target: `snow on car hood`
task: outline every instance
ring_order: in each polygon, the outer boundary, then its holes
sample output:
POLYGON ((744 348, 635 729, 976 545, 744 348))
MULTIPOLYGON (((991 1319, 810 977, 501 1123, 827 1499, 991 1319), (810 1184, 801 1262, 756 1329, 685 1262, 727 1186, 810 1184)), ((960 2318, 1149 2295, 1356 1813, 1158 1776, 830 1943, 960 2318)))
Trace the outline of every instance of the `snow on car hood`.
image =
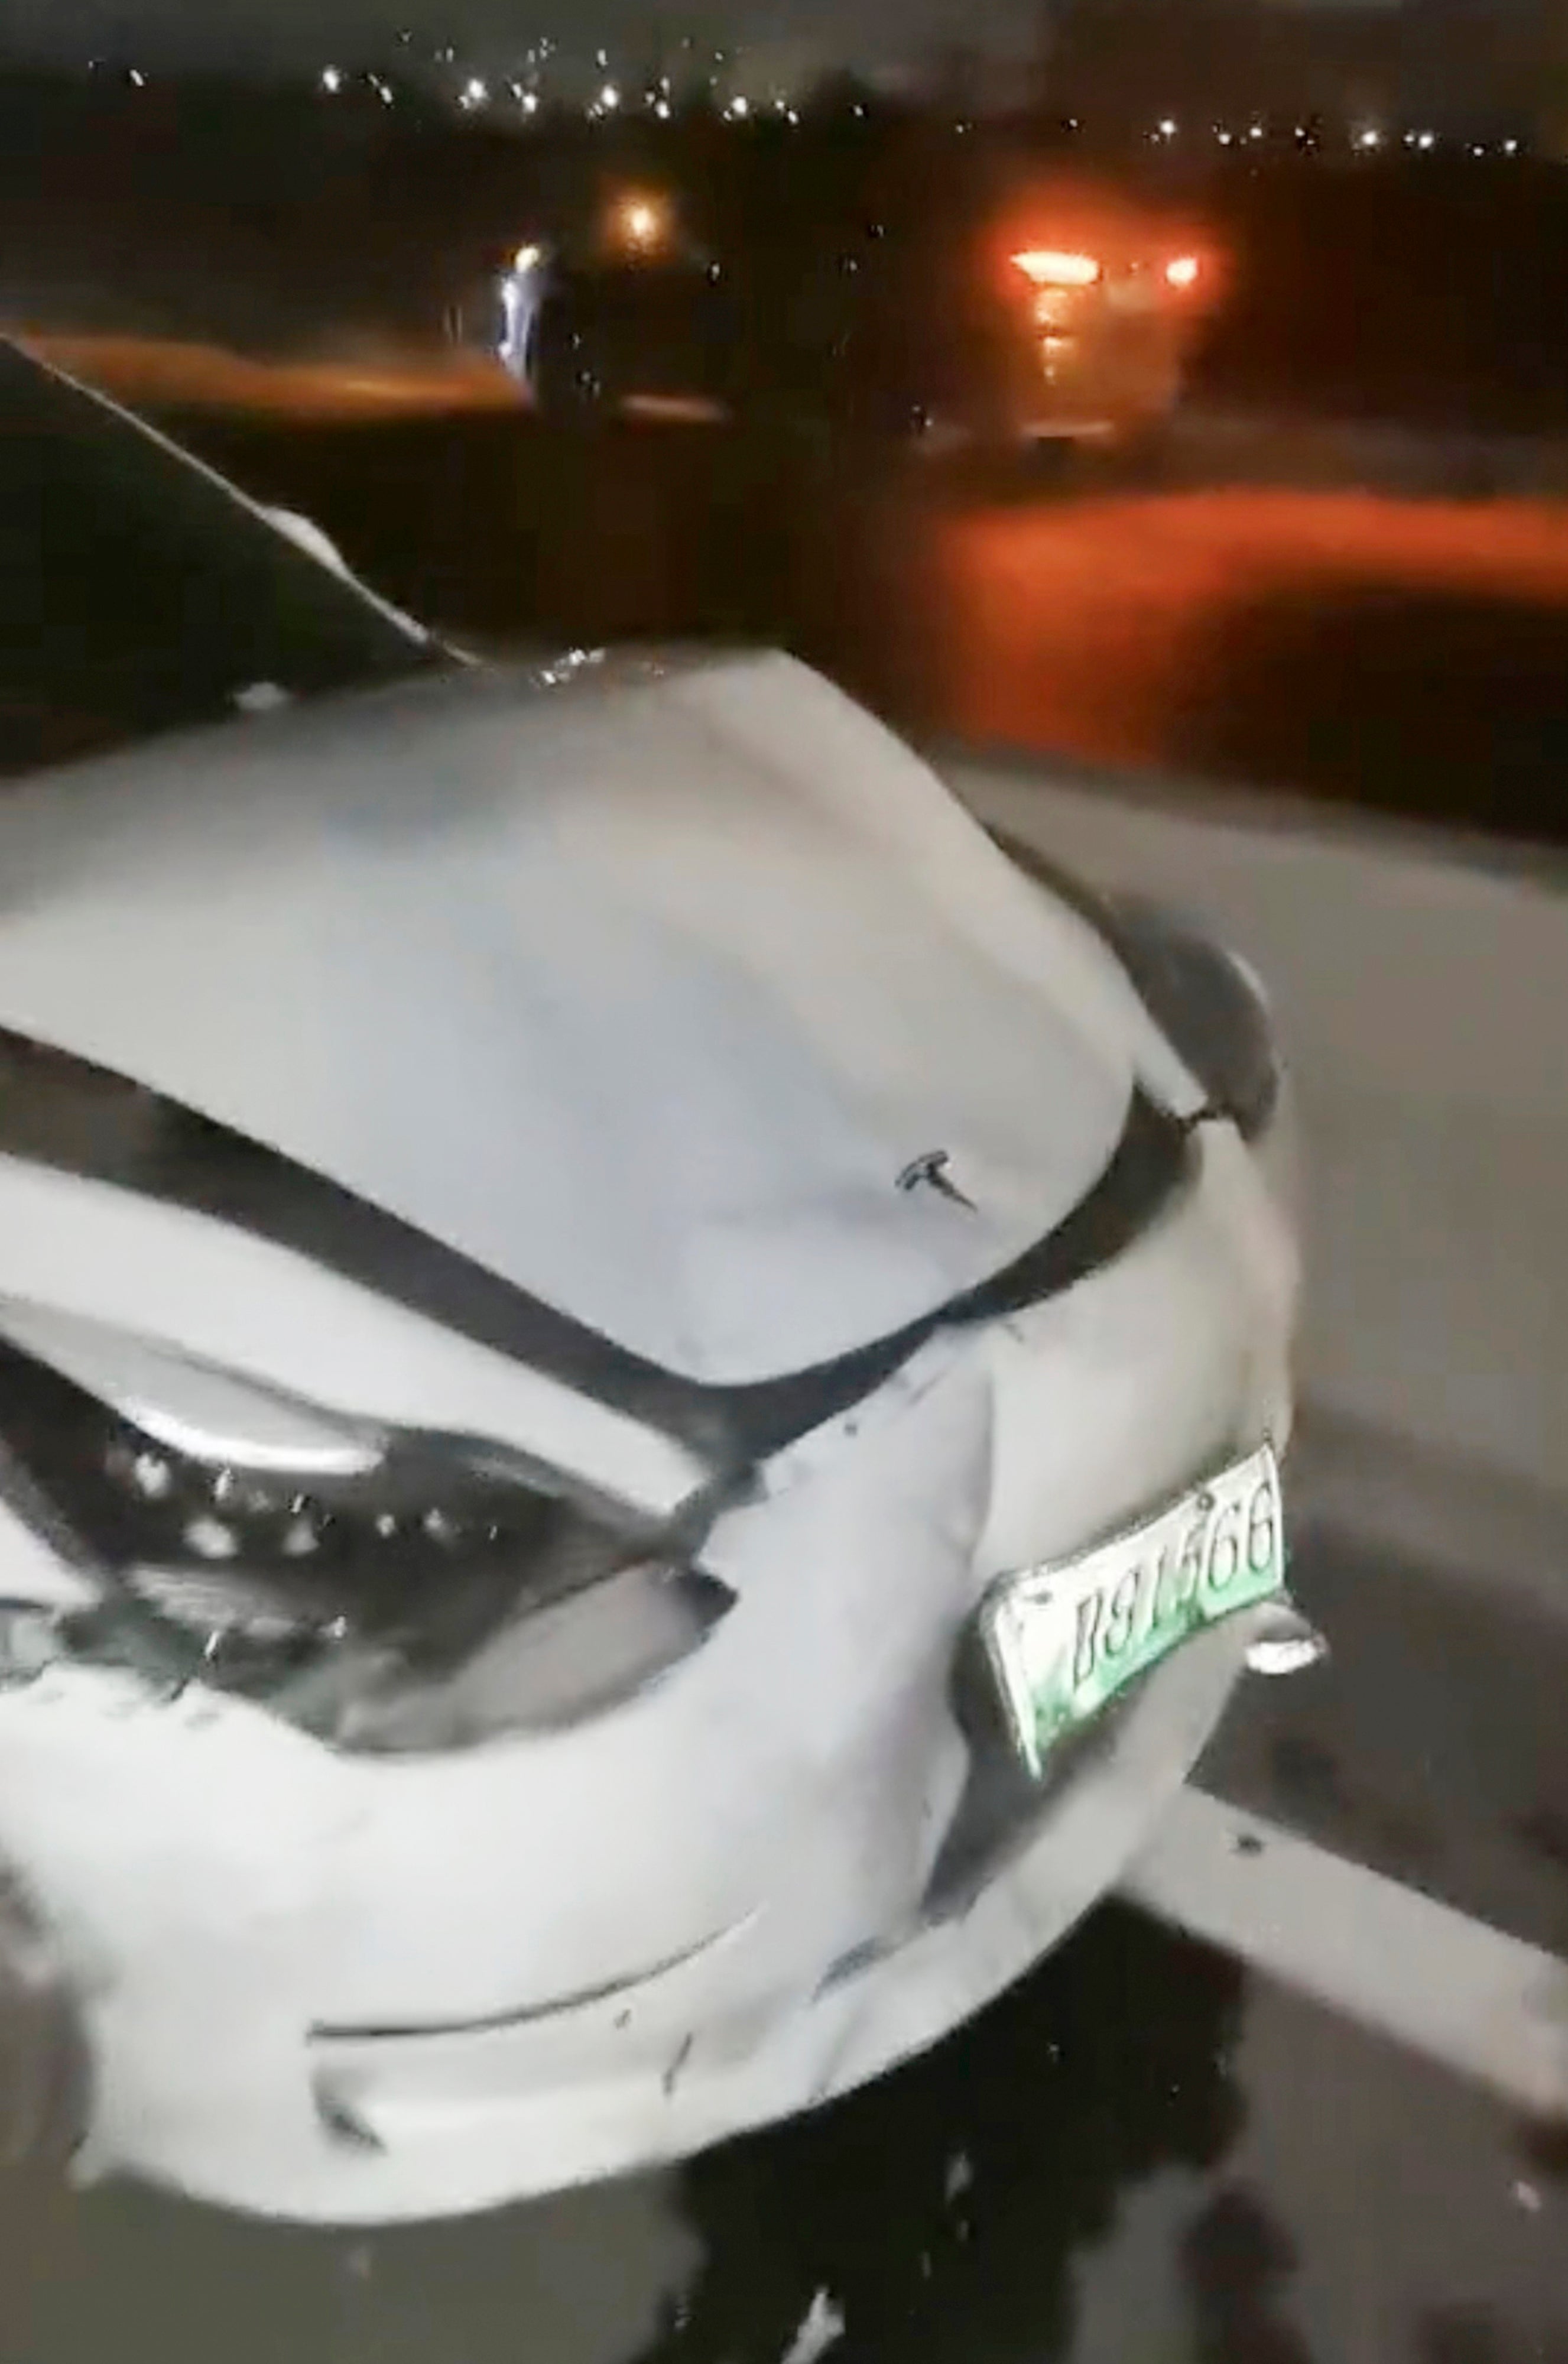
POLYGON ((1085 926, 1019 879, 920 761, 820 679, 781 657, 463 673, 179 737, 28 785, 0 808, 0 1024, 131 1076, 322 1173, 663 1368, 703 1381, 740 1383, 815 1365, 903 1327, 1007 1264, 1073 1210, 1113 1154, 1151 1031, 1118 969, 1085 926), (899 1176, 935 1152, 962 1198, 899 1176))

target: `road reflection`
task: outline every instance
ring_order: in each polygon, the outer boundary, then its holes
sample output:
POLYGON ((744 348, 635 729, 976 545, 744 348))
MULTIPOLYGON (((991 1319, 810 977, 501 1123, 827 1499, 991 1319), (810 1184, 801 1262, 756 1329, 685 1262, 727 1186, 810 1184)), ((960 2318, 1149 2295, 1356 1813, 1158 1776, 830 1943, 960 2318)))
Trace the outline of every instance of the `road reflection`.
POLYGON ((1257 485, 1133 487, 1081 461, 940 470, 872 452, 827 452, 706 429, 620 428, 548 435, 517 410, 283 424, 233 409, 184 416, 200 445, 259 492, 317 517, 373 579, 407 605, 494 645, 631 638, 765 639, 794 648, 911 730, 1274 785, 1530 835, 1563 835, 1559 780, 1568 754, 1568 505, 1540 500, 1410 500, 1363 491, 1303 491, 1257 485))
POLYGON ((1562 834, 1561 775, 1568 745, 1568 510, 1550 504, 1413 502, 1364 494, 1229 489, 1075 500, 1019 510, 992 507, 944 518, 932 536, 923 722, 970 739, 1066 748, 1098 758, 1247 780, 1531 833, 1562 834))

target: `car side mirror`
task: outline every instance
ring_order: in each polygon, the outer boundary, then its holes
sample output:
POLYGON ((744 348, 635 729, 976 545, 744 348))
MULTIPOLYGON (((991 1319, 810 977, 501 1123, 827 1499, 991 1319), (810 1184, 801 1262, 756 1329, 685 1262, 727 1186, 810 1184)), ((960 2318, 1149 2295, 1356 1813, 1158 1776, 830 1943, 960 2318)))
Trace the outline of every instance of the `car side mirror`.
POLYGON ((334 541, 310 518, 283 507, 267 507, 261 511, 268 522, 303 552, 345 580, 354 580, 352 570, 334 541))
MULTIPOLYGON (((259 511, 266 522, 301 552, 350 585, 385 618, 398 625, 417 641, 428 647, 435 647, 431 633, 417 620, 369 588, 356 574, 331 537, 313 519, 279 507, 262 506, 259 511)), ((460 661, 468 662, 460 652, 450 651, 460 661)))

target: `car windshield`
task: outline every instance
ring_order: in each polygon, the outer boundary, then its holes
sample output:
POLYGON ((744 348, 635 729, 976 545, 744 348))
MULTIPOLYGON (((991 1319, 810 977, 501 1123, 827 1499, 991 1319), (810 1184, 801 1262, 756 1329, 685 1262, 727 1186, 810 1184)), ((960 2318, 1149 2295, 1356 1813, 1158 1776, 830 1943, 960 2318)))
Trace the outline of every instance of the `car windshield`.
POLYGON ((163 732, 390 677, 440 662, 434 648, 159 440, 93 396, 0 343, 0 775, 10 776, 163 732))

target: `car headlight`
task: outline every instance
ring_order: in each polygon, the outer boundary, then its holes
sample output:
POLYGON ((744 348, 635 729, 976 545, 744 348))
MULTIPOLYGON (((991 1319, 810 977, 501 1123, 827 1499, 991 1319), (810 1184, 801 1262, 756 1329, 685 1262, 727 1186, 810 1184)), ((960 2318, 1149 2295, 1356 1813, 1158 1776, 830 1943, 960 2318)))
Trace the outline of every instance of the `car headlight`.
POLYGON ((695 1560, 711 1510, 660 1522, 497 1444, 358 1422, 106 1327, 31 1306, 0 1306, 0 1491, 81 1571, 97 1579, 98 1606, 59 1620, 65 1651, 133 1665, 154 1679, 202 1684, 256 1700, 336 1745, 371 1749, 452 1746, 516 1726, 566 1723, 631 1694, 700 1645, 734 1600, 695 1560))
POLYGON ((1270 1010, 1262 985, 1242 959, 1206 938, 1152 900, 1130 895, 1096 893, 1007 833, 992 831, 993 840, 1018 868, 1091 924, 1118 957, 1149 1012, 1205 1091, 1211 1110, 1232 1121, 1246 1140, 1255 1142, 1270 1128, 1279 1107, 1284 1079, 1270 1010))

